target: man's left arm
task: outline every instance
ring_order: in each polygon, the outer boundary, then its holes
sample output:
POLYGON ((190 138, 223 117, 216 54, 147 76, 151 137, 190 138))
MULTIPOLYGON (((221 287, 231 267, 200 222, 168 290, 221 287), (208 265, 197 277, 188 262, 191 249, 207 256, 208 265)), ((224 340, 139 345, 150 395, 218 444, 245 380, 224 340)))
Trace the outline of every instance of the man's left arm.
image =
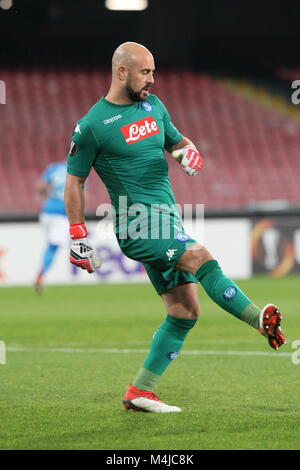
POLYGON ((192 141, 187 138, 183 136, 176 145, 173 145, 172 147, 165 149, 171 154, 173 151, 181 149, 188 146, 192 147, 196 149, 196 147, 193 143, 192 141))
POLYGON ((191 140, 181 134, 177 129, 172 122, 169 114, 162 102, 158 100, 162 108, 163 112, 164 120, 165 142, 165 148, 178 163, 180 163, 186 173, 190 175, 195 176, 202 169, 203 165, 203 161, 196 147, 191 140))
POLYGON ((178 143, 167 149, 167 150, 175 160, 183 166, 184 171, 188 174, 192 176, 196 176, 203 167, 204 163, 202 158, 196 147, 191 140, 183 136, 178 143))

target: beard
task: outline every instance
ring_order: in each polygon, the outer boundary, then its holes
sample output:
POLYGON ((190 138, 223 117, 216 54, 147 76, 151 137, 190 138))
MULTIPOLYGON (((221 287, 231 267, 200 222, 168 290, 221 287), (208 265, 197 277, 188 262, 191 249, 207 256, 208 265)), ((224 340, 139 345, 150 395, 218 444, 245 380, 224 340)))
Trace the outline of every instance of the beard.
POLYGON ((147 99, 147 95, 145 96, 142 95, 142 91, 145 90, 149 90, 150 88, 150 86, 146 86, 141 89, 138 91, 134 91, 134 90, 131 86, 130 82, 128 81, 125 89, 127 93, 128 98, 132 101, 135 102, 144 101, 147 99))

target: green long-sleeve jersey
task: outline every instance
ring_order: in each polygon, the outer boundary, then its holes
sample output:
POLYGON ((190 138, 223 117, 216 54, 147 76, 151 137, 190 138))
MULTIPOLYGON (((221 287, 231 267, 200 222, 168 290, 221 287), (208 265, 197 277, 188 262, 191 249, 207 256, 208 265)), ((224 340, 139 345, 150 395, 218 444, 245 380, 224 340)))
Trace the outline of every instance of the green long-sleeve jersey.
POLYGON ((70 149, 68 156, 68 173, 81 177, 87 177, 92 167, 93 167, 107 188, 112 203, 118 214, 119 196, 126 196, 129 205, 139 203, 149 207, 152 204, 163 204, 174 205, 175 201, 168 174, 168 165, 164 151, 178 143, 182 136, 172 123, 168 111, 160 100, 155 95, 150 94, 145 101, 135 102, 128 105, 119 105, 111 103, 103 97, 78 121, 73 131, 70 149))

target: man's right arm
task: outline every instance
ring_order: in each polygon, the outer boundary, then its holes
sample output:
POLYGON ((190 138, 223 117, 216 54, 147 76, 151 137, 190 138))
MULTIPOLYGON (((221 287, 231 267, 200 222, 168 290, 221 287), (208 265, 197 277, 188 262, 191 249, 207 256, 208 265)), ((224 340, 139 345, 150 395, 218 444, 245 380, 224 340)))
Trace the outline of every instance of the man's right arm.
POLYGON ((84 224, 84 213, 85 203, 84 188, 85 178, 84 178, 69 174, 67 174, 65 189, 65 206, 67 214, 68 219, 70 224, 84 224))
POLYGON ((97 253, 89 243, 87 238, 88 232, 84 222, 85 201, 84 186, 85 180, 89 174, 97 153, 98 145, 86 119, 79 120, 73 130, 67 165, 67 174, 64 197, 66 210, 70 225, 70 236, 72 241, 70 255, 70 262, 83 269, 87 269, 90 273, 94 271, 94 267, 100 267, 101 263, 97 256, 97 253))
POLYGON ((70 236, 72 241, 69 260, 73 264, 81 268, 86 270, 90 273, 94 272, 94 267, 98 268, 101 266, 101 262, 95 251, 88 241, 87 236, 88 234, 87 229, 84 223, 84 211, 85 205, 84 186, 85 178, 76 176, 68 173, 65 186, 65 206, 70 225, 70 236))
POLYGON ((68 173, 65 186, 65 206, 70 225, 70 236, 72 241, 69 259, 71 263, 81 268, 86 270, 90 273, 94 272, 94 267, 98 268, 101 266, 101 262, 95 251, 89 243, 87 237, 88 234, 87 229, 84 223, 84 209, 85 205, 84 186, 85 178, 76 176, 68 173))

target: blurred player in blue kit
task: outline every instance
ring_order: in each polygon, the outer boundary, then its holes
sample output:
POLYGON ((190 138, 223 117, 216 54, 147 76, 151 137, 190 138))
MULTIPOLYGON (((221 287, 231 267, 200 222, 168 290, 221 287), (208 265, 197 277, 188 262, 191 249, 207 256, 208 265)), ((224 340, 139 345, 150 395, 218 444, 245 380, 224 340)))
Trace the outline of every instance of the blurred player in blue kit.
POLYGON ((70 243, 67 236, 68 228, 68 223, 64 203, 64 189, 66 180, 67 168, 66 162, 58 162, 51 164, 46 168, 37 184, 37 194, 44 199, 44 202, 39 216, 39 220, 45 233, 46 241, 46 245, 42 257, 40 268, 34 284, 35 290, 39 295, 43 292, 44 276, 48 272, 54 261, 58 248, 70 243))

